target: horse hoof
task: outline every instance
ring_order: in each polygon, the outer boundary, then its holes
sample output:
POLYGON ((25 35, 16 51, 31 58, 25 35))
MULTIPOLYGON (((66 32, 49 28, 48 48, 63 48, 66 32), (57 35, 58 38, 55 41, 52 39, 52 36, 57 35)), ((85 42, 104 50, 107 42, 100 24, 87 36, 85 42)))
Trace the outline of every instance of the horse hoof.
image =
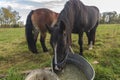
POLYGON ((87 50, 92 50, 94 48, 91 47, 87 50))

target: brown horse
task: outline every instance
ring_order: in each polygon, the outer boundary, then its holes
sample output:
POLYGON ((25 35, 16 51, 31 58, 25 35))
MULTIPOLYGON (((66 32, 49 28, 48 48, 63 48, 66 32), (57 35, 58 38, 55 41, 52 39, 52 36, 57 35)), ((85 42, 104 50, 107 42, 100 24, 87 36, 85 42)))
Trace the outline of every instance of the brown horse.
POLYGON ((33 10, 28 14, 25 27, 26 40, 27 40, 29 50, 33 52, 34 53, 38 53, 36 46, 36 43, 39 32, 40 32, 40 41, 44 52, 46 52, 49 50, 46 48, 45 41, 47 29, 46 26, 47 25, 51 27, 53 27, 56 22, 57 22, 58 15, 59 14, 51 10, 44 8, 42 8, 40 9, 33 10))

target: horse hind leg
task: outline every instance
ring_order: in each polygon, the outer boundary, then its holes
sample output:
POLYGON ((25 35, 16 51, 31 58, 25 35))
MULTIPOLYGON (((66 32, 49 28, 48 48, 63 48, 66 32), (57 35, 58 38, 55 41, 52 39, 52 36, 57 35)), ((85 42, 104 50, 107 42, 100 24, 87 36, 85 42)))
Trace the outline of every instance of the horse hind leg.
POLYGON ((40 42, 42 46, 43 51, 45 52, 49 51, 48 50, 45 43, 46 33, 47 32, 42 33, 42 31, 40 37, 40 42))
POLYGON ((39 32, 40 31, 36 30, 34 32, 34 40, 36 44, 37 41, 39 32))
POLYGON ((92 50, 93 48, 93 41, 90 41, 89 48, 89 50, 92 50))
POLYGON ((93 42, 91 36, 91 32, 86 32, 86 33, 88 40, 88 46, 89 48, 87 49, 92 50, 93 44, 93 42))
POLYGON ((95 39, 96 29, 98 25, 97 23, 94 28, 90 31, 89 38, 89 50, 93 49, 93 45, 95 44, 95 39))
POLYGON ((89 39, 90 32, 85 32, 88 40, 88 46, 90 43, 90 37, 89 39))
POLYGON ((86 32, 88 39, 88 50, 92 50, 93 48, 94 41, 93 36, 94 38, 94 33, 93 32, 95 31, 91 30, 90 32, 86 32))

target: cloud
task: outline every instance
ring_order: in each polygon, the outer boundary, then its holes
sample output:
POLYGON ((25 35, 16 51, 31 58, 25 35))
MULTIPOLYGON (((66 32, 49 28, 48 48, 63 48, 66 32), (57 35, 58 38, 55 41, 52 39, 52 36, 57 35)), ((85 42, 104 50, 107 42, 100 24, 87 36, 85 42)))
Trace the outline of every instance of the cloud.
POLYGON ((43 5, 39 6, 41 5, 38 6, 41 7, 52 8, 58 6, 56 7, 63 6, 67 0, 30 0, 30 1, 38 4, 38 3, 43 5))
POLYGON ((35 2, 41 2, 39 3, 44 2, 54 1, 52 0, 29 0, 35 2))
POLYGON ((47 8, 57 12, 60 12, 64 6, 64 5, 67 0, 0 0, 0 7, 6 7, 11 6, 13 10, 17 10, 15 11, 19 12, 20 16, 21 16, 21 20, 25 22, 24 23, 26 22, 26 18, 30 11, 38 8, 47 8))
POLYGON ((55 1, 54 2, 56 1, 57 3, 59 1, 60 2, 61 1, 62 2, 67 0, 30 0, 28 1, 39 2, 41 3, 42 1, 42 3, 47 2, 55 1))
POLYGON ((10 6, 14 9, 16 10, 19 9, 26 9, 30 10, 40 8, 50 8, 48 9, 58 8, 62 6, 64 6, 64 5, 67 0, 23 0, 25 1, 21 0, 10 0, 12 1, 6 0, 5 1, 3 0, 1 1, 0 2, 0 7, 6 7, 10 6))
POLYGON ((24 4, 20 4, 14 1, 1 1, 0 4, 1 6, 0 7, 6 7, 10 6, 14 9, 34 9, 35 7, 31 5, 24 4))

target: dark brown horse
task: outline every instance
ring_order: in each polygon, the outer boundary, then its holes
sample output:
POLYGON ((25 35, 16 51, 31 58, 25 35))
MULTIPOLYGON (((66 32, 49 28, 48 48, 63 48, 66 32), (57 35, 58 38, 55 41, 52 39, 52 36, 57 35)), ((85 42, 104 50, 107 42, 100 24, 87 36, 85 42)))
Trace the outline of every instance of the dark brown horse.
POLYGON ((99 11, 97 7, 93 6, 87 6, 83 4, 80 0, 69 0, 65 5, 63 9, 59 15, 57 23, 56 22, 55 27, 51 28, 48 28, 51 32, 52 30, 50 42, 52 47, 54 51, 54 60, 53 60, 54 62, 53 69, 57 70, 61 70, 63 68, 63 64, 64 64, 68 54, 70 52, 70 48, 69 47, 71 44, 71 34, 73 33, 77 33, 79 35, 79 39, 78 42, 80 46, 80 53, 78 54, 83 55, 83 32, 86 32, 88 37, 88 43, 90 44, 94 44, 95 40, 95 36, 97 25, 98 27, 99 17, 99 11))
POLYGON ((38 52, 36 47, 36 43, 39 32, 40 32, 40 41, 44 52, 48 51, 48 50, 45 44, 46 33, 47 31, 46 25, 50 25, 48 26, 53 27, 56 22, 57 22, 58 15, 59 14, 51 10, 45 8, 41 8, 41 9, 32 10, 28 15, 27 17, 26 24, 25 28, 26 38, 28 45, 29 50, 33 52, 33 53, 37 53, 38 52))

